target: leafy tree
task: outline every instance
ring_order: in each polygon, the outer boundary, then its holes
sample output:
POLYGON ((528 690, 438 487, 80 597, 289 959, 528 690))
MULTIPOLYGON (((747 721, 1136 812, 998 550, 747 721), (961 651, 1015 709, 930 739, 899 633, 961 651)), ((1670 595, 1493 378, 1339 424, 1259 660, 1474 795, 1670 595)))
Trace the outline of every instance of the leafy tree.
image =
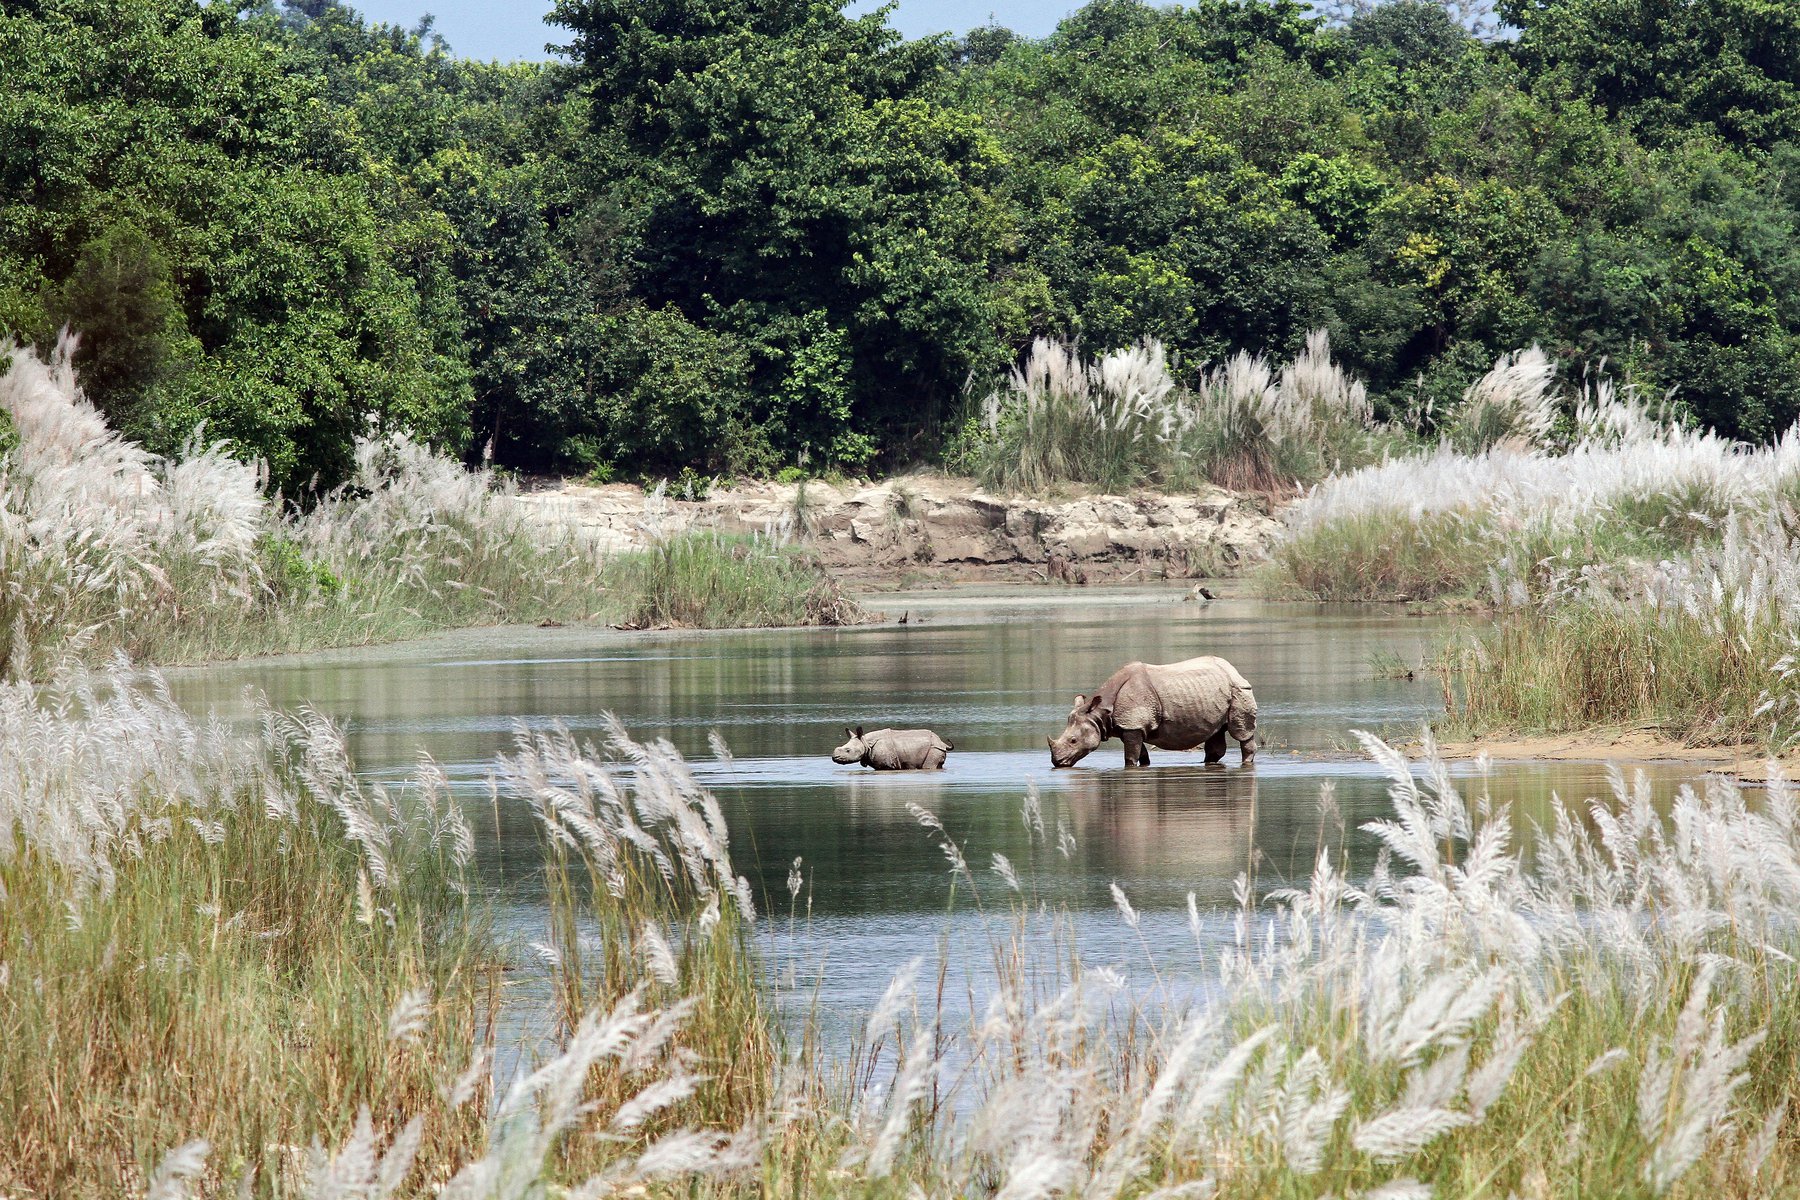
POLYGON ((1785 0, 1502 0, 1498 10, 1520 30, 1516 53, 1534 75, 1561 75, 1577 94, 1591 100, 1656 142, 1678 139, 1689 129, 1703 128, 1739 145, 1767 146, 1793 137, 1800 126, 1800 6, 1785 0))
POLYGON ((1441 5, 1420 0, 1390 0, 1356 15, 1346 24, 1345 41, 1358 56, 1379 56, 1398 66, 1412 70, 1442 70, 1477 46, 1476 39, 1441 5))
POLYGON ((1181 7, 1094 0, 1040 40, 985 26, 960 39, 903 40, 877 14, 850 18, 830 0, 559 0, 565 63, 499 65, 458 59, 430 27, 372 24, 337 0, 227 7, 190 0, 39 0, 0 8, 0 334, 40 341, 76 327, 89 391, 121 427, 166 451, 200 424, 269 462, 289 493, 341 473, 354 436, 382 422, 521 468, 768 473, 798 463, 859 469, 932 456, 968 384, 998 371, 1038 334, 1077 335, 1096 349, 1159 336, 1186 366, 1242 348, 1284 352, 1321 324, 1389 413, 1449 400, 1500 352, 1539 340, 1577 371, 1603 357, 1733 437, 1775 437, 1800 413, 1800 140, 1795 129, 1795 6, 1733 0, 1508 0, 1517 41, 1486 41, 1478 5, 1411 0, 1337 5, 1333 21, 1289 0, 1202 0, 1181 7))
POLYGON ((900 430, 910 415, 937 413, 994 344, 990 268, 1007 226, 983 190, 1002 161, 979 125, 921 95, 921 85, 946 67, 947 48, 938 42, 901 43, 879 13, 853 20, 819 0, 659 0, 561 0, 552 19, 574 35, 569 48, 590 110, 594 192, 623 217, 621 235, 635 290, 649 305, 672 305, 696 324, 729 329, 756 348, 749 384, 776 451, 857 465, 875 446, 874 429, 900 430), (853 426, 826 434, 806 420, 787 426, 794 404, 853 426), (841 370, 848 409, 824 379, 841 370))
POLYGON ((426 436, 455 440, 463 431, 468 392, 459 348, 405 269, 407 258, 430 253, 428 240, 377 219, 378 174, 349 125, 263 41, 257 21, 241 22, 232 10, 183 0, 43 0, 0 11, 0 258, 31 282, 11 285, 0 308, 13 334, 42 341, 65 319, 87 324, 88 383, 97 401, 125 425, 167 450, 199 423, 270 461, 276 481, 292 489, 343 470, 351 437, 370 419, 406 424, 426 436))
POLYGON ((134 223, 124 220, 107 227, 80 247, 68 276, 49 298, 45 313, 62 326, 81 332, 76 362, 85 386, 115 425, 130 427, 153 400, 158 389, 174 382, 199 354, 199 345, 188 332, 166 252, 134 223))

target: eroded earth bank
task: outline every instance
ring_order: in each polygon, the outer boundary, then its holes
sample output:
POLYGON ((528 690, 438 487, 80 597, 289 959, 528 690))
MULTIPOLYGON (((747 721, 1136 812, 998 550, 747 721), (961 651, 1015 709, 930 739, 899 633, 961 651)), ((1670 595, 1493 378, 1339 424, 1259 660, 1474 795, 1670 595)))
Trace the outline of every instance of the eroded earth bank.
POLYGON ((1007 497, 989 493, 967 478, 921 473, 873 483, 746 484, 696 500, 651 496, 632 484, 594 486, 572 481, 545 481, 527 488, 519 499, 549 519, 573 522, 613 549, 642 548, 657 536, 693 529, 715 529, 725 534, 784 530, 816 547, 826 564, 865 583, 947 577, 994 580, 1059 579, 1074 583, 1235 575, 1265 556, 1281 529, 1267 499, 1214 488, 1176 495, 1142 492, 1126 495, 1070 493, 1054 498, 1007 497))

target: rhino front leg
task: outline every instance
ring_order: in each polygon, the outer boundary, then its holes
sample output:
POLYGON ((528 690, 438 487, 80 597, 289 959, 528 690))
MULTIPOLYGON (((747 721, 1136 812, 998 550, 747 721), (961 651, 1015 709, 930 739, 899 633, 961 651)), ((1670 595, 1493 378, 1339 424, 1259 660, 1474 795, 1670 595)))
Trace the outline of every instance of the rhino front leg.
POLYGON ((1222 762, 1228 747, 1226 730, 1222 728, 1205 742, 1205 763, 1209 765, 1222 762))
MULTIPOLYGON (((1227 731, 1240 743, 1241 765, 1248 766, 1254 762, 1257 749, 1256 729, 1257 725, 1257 708, 1254 698, 1241 691, 1235 698, 1228 714, 1227 731)), ((1221 758, 1223 756, 1225 730, 1219 734, 1221 758)))
POLYGON ((1138 730, 1121 730, 1119 734, 1124 747, 1124 765, 1129 768, 1148 764, 1148 757, 1145 747, 1145 740, 1143 732, 1138 730))

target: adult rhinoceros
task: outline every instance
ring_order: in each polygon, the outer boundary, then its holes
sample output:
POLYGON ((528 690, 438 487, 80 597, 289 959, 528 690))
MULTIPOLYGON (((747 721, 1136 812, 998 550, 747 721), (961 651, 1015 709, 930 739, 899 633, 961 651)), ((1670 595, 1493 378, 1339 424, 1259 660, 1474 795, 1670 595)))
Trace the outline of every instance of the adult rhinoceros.
POLYGON ((1249 682, 1224 658, 1206 656, 1164 665, 1133 662, 1118 669, 1093 696, 1077 695, 1062 736, 1048 739, 1053 767, 1070 767, 1112 736, 1123 742, 1126 767, 1150 764, 1146 746, 1172 750, 1190 750, 1204 745, 1208 764, 1221 761, 1227 749, 1227 734, 1239 741, 1243 766, 1255 760, 1257 704, 1249 682))

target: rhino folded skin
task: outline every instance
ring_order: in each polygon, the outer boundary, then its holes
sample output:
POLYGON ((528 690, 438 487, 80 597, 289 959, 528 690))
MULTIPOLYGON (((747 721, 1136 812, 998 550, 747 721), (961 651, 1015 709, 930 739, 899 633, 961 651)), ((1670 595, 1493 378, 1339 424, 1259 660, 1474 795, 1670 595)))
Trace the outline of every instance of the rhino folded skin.
POLYGON ((1061 738, 1049 739, 1053 766, 1068 767, 1114 736, 1124 742, 1127 766, 1148 765, 1147 747, 1184 752, 1205 746, 1207 762, 1217 762, 1224 756, 1227 735, 1239 741, 1244 764, 1252 762, 1256 751, 1257 702, 1250 684, 1230 662, 1217 656, 1202 656, 1171 664, 1128 663, 1114 672, 1094 695, 1078 695, 1061 738))

